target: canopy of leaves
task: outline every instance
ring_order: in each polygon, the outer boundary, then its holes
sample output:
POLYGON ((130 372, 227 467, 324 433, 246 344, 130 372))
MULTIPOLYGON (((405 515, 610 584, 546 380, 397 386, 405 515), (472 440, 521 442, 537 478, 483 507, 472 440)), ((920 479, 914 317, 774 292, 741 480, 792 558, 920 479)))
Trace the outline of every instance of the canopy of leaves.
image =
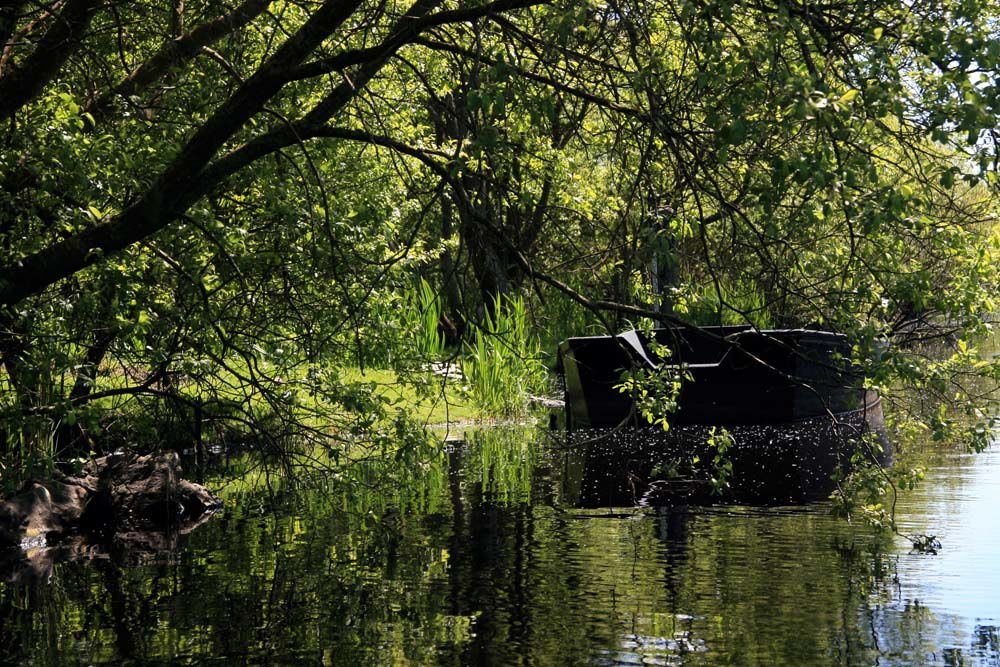
MULTIPOLYGON (((996 135, 1000 96, 1000 44, 995 3, 982 1, 590 0, 267 1, 167 0, 145 3, 19 0, 0 8, 0 358, 6 443, 46 438, 60 446, 90 445, 126 401, 167 401, 272 438, 397 438, 405 430, 385 396, 343 378, 344 366, 414 366, 410 289, 420 275, 439 288, 454 335, 489 322, 482 305, 521 292, 546 340, 652 317, 694 323, 745 321, 762 326, 820 326, 850 333, 873 385, 917 387, 970 412, 981 433, 996 365, 977 360, 972 344, 997 308, 996 135), (657 246, 671 255, 664 295, 650 294, 647 268, 657 246)), ((942 412, 938 430, 958 422, 942 412)))

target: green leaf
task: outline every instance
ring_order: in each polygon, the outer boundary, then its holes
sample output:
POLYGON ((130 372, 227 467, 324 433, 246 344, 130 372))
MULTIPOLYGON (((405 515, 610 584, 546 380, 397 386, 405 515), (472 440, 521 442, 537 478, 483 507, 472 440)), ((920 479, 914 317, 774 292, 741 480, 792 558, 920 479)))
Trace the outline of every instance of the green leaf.
POLYGON ((860 91, 857 89, 850 89, 840 96, 839 101, 840 104, 845 106, 850 104, 860 95, 860 91))

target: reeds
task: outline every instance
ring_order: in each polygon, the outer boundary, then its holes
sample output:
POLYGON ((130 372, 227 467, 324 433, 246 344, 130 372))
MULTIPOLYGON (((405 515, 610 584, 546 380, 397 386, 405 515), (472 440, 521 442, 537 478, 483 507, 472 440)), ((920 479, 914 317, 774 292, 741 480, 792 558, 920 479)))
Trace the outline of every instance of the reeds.
POLYGON ((396 306, 376 315, 388 321, 398 333, 387 345, 392 349, 392 353, 376 355, 382 367, 391 367, 393 359, 423 362, 440 360, 444 355, 446 343, 439 326, 443 310, 442 299, 425 278, 419 277, 412 287, 403 292, 402 303, 394 302, 396 306))
POLYGON ((762 292, 754 281, 739 279, 731 285, 721 282, 717 285, 708 285, 695 295, 688 307, 687 317, 691 322, 700 326, 711 325, 728 325, 751 324, 762 329, 771 328, 774 324, 774 318, 770 306, 762 292))
POLYGON ((486 309, 481 326, 476 329, 474 339, 466 344, 461 364, 470 396, 480 410, 495 416, 511 416, 523 413, 532 392, 540 390, 544 386, 545 376, 538 339, 530 329, 523 299, 515 298, 498 298, 486 309))

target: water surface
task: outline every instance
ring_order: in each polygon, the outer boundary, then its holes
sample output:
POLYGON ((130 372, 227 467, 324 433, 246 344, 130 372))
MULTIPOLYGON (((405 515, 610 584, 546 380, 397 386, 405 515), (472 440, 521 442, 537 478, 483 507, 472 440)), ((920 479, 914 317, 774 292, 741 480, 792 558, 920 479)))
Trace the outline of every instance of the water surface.
POLYGON ((349 496, 336 489, 270 495, 262 490, 232 494, 225 513, 185 537, 173 551, 143 554, 116 549, 62 549, 34 555, 33 565, 6 563, 6 576, 19 581, 0 585, 0 663, 51 665, 122 663, 198 664, 775 665, 999 665, 1000 654, 1000 452, 995 448, 981 455, 945 454, 935 457, 924 484, 899 502, 897 516, 903 532, 935 533, 944 546, 938 555, 915 554, 905 540, 833 519, 825 503, 784 507, 578 508, 580 466, 542 432, 528 431, 484 433, 428 462, 420 475, 385 492, 349 496))

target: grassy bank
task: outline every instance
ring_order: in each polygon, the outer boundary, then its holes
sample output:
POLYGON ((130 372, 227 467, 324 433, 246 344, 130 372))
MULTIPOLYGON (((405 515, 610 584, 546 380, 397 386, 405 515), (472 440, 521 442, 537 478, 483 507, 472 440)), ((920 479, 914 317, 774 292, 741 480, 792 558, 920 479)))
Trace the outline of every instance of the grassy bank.
POLYGON ((375 393, 389 401, 393 406, 410 410, 414 417, 426 425, 442 425, 484 420, 489 415, 462 390, 458 380, 435 377, 428 380, 428 388, 432 390, 430 395, 422 395, 414 383, 401 380, 395 371, 386 369, 367 369, 349 368, 341 371, 346 381, 370 383, 375 393))

